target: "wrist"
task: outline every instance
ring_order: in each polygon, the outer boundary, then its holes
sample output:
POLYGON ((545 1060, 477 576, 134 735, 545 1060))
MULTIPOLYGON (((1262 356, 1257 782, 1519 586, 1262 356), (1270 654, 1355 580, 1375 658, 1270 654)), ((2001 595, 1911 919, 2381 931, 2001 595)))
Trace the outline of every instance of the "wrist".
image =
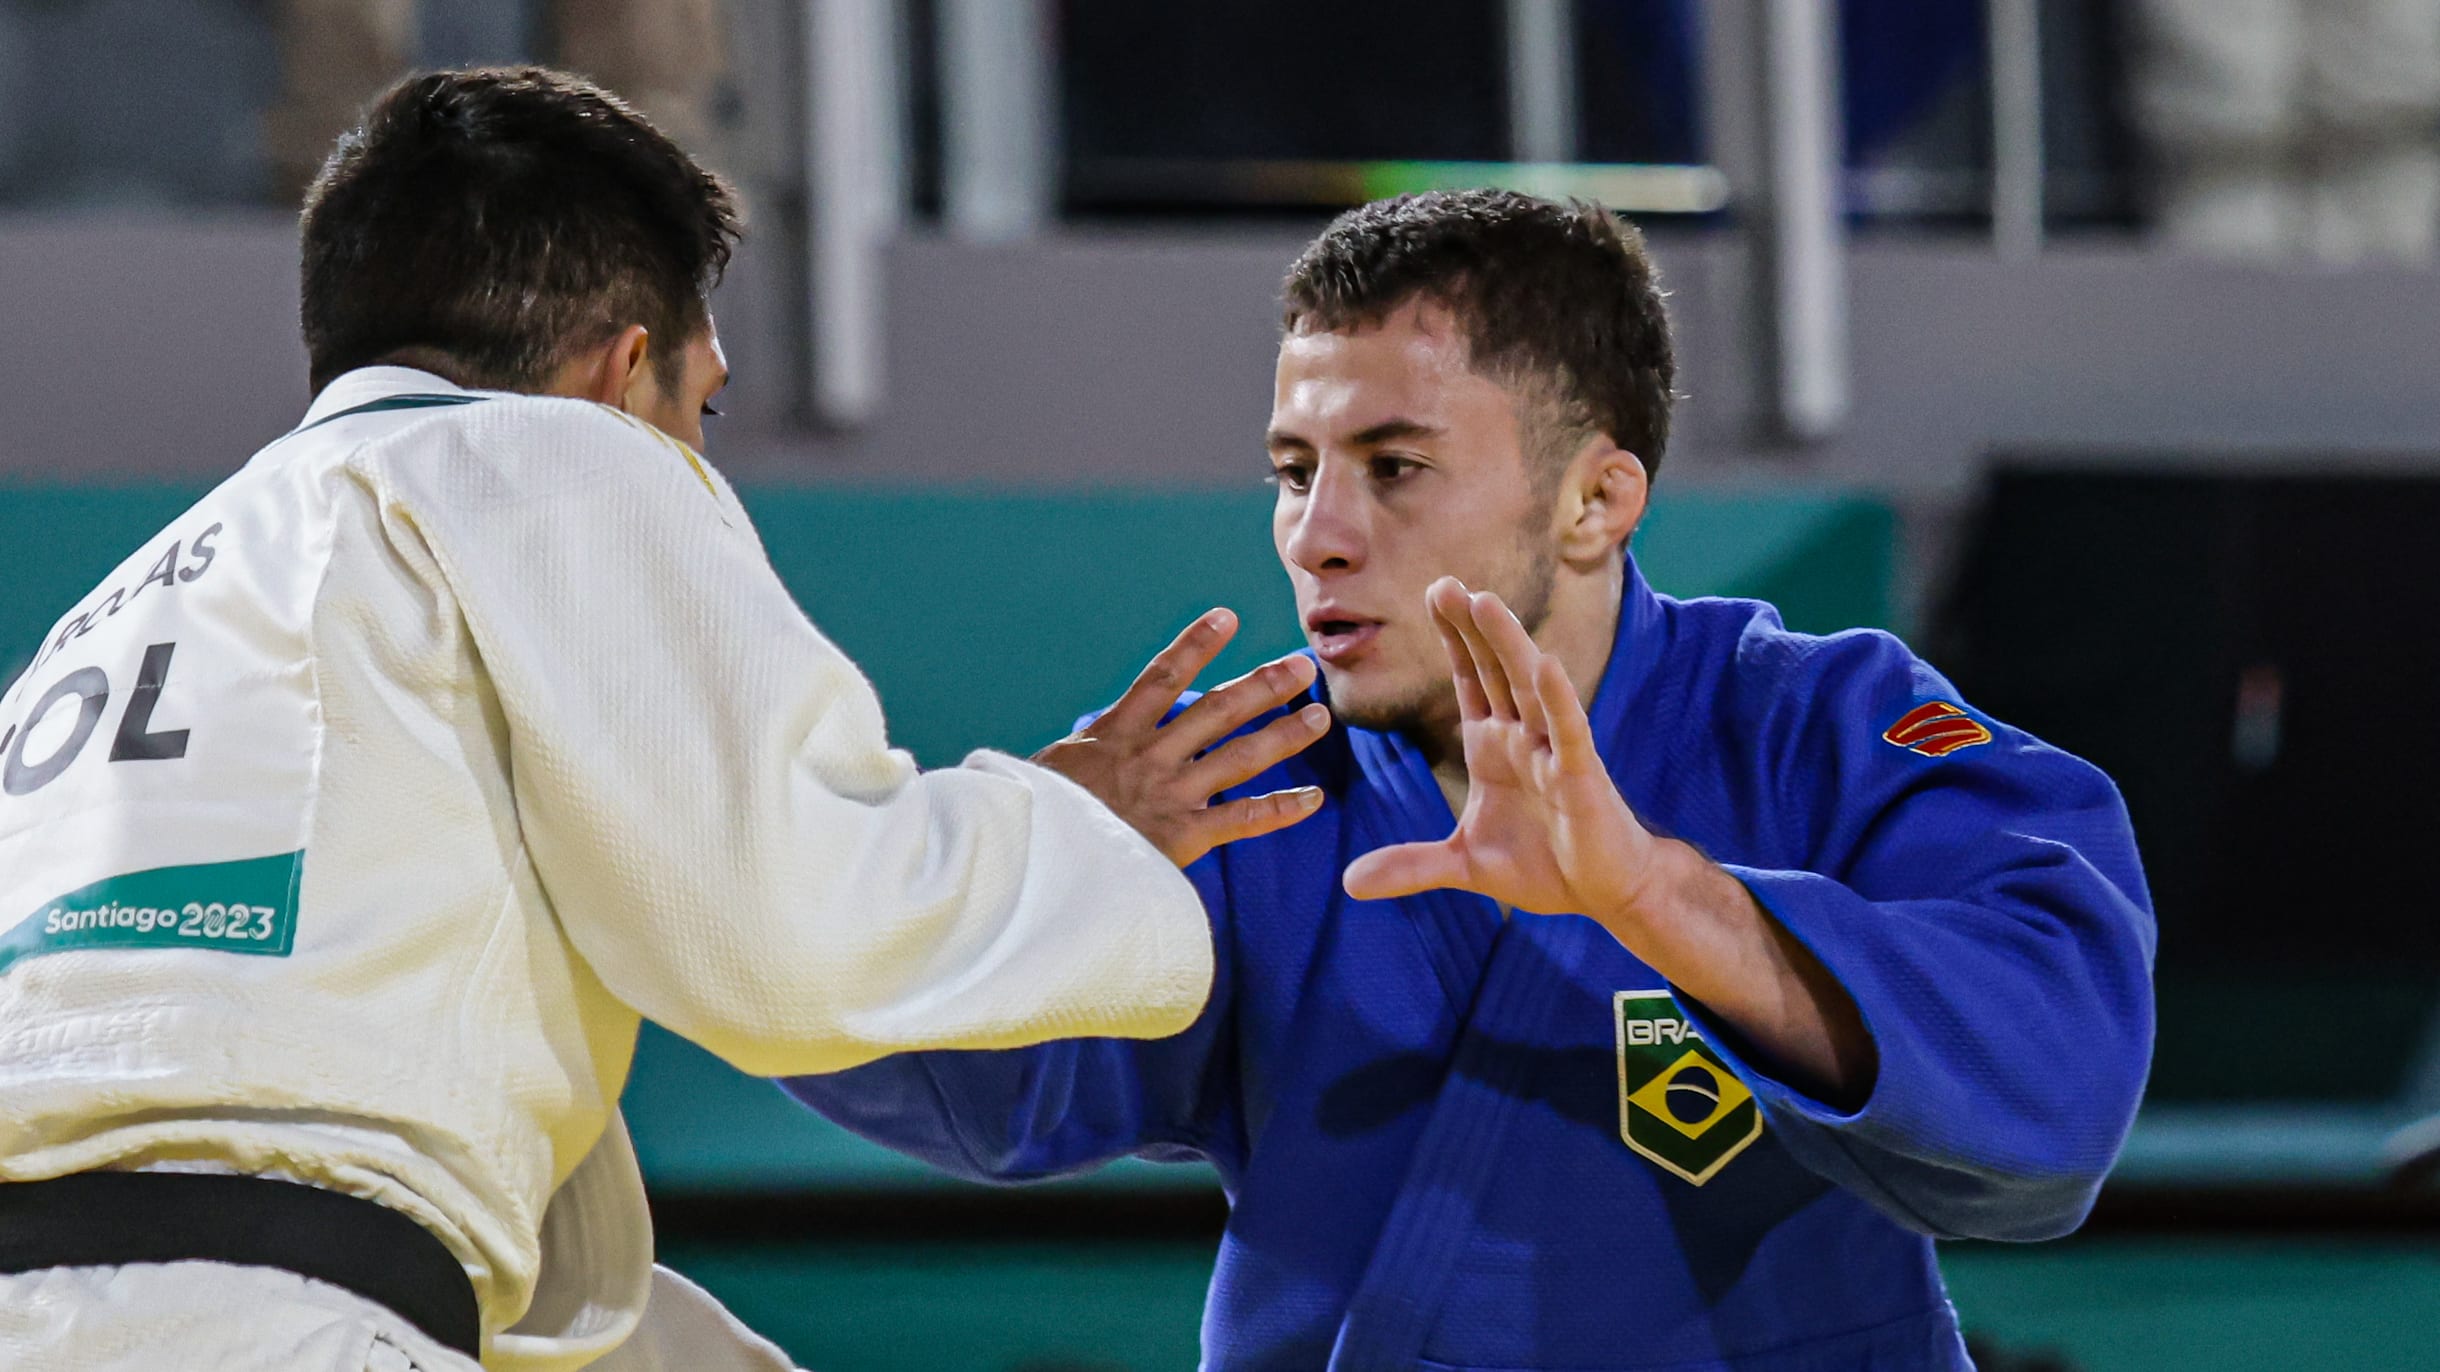
POLYGON ((1638 868, 1639 880, 1594 917, 1626 946, 1640 954, 1657 940, 1666 941, 1671 932, 1684 930, 1688 921, 1685 912, 1700 903, 1696 894, 1713 865, 1697 850, 1682 841, 1653 836, 1638 868))
POLYGON ((1752 910, 1752 896, 1744 885, 1688 842, 1655 836, 1642 868, 1646 879, 1596 920, 1631 952, 1672 982, 1691 974, 1701 982, 1704 969, 1724 969, 1748 961, 1742 942, 1752 937, 1752 921, 1739 916, 1752 910))

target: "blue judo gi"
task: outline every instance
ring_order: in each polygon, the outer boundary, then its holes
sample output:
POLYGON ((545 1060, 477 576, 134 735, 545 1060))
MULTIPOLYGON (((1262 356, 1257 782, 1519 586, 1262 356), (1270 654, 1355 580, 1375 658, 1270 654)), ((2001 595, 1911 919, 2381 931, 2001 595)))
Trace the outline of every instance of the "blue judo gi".
POLYGON ((1389 843, 1445 837, 1455 822, 1414 741, 1344 728, 1239 792, 1319 784, 1328 798, 1318 815, 1282 833, 1217 849, 1189 870, 1213 917, 1218 973, 1212 1001, 1193 1029, 1163 1042, 1076 1040, 1011 1052, 918 1054, 786 1084, 793 1094, 857 1133, 966 1177, 1008 1182, 1070 1173, 1124 1155, 1211 1161, 1232 1203, 1203 1322, 1206 1369, 1894 1372, 1968 1368, 1931 1238, 2051 1238, 2080 1223, 2131 1122, 2151 1057, 2153 922, 2133 837, 2115 786, 2092 766, 1964 707, 1948 683, 1888 634, 1795 635, 1759 602, 1657 596, 1630 567, 1615 647, 1589 711, 1609 771, 1640 818, 1724 863, 1845 985, 1878 1047, 1878 1080, 1852 1114, 1807 1096, 1587 918, 1503 913, 1492 900, 1445 890, 1382 903, 1350 900, 1339 881, 1353 857, 1389 843))

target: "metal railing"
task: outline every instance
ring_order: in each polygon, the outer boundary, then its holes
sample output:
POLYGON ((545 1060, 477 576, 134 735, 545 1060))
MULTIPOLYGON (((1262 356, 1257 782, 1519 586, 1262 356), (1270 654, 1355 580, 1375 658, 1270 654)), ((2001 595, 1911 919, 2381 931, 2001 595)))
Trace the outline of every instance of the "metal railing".
MULTIPOLYGON (((1580 79, 1573 0, 1503 0, 1511 162, 1236 163, 1099 168, 1157 196, 1165 185, 1281 203, 1337 204, 1441 185, 1506 184, 1541 194, 1592 196, 1626 211, 1705 212, 1726 206, 1754 252, 1748 342, 1764 373, 1757 400, 1767 428, 1789 443, 1815 442, 1837 433, 1850 407, 1845 201, 1836 0, 1705 0, 1701 74, 1714 166, 1580 166, 1580 79)), ((882 406, 883 247, 903 222, 908 195, 906 0, 803 0, 811 87, 807 155, 811 411, 826 424, 855 427, 882 406)), ((936 0, 931 9, 940 90, 942 220, 950 233, 986 244, 1024 240, 1054 223, 1060 191, 1056 54, 1049 0, 936 0)), ((2044 212, 2039 0, 1986 0, 1992 131, 1991 234, 1996 252, 2020 260, 2041 250, 2044 212)))

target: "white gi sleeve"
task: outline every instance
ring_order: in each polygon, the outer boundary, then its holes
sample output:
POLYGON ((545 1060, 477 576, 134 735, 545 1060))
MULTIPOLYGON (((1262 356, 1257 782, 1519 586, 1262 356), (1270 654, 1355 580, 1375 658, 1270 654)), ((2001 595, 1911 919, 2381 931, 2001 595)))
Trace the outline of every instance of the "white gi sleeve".
MULTIPOLYGON (((425 547, 464 620, 502 718, 523 845, 569 939, 615 996, 751 1074, 831 1072, 906 1049, 1006 1047, 1075 1036, 1162 1037, 1187 1028, 1209 994, 1213 960, 1207 921, 1191 885, 1154 847, 1079 787, 1029 763, 987 752, 927 775, 886 741, 880 704, 857 668, 810 624, 780 582, 735 500, 691 451, 618 412, 580 402, 517 398, 472 406, 371 456, 392 540, 411 564, 425 547)), ((891 595, 892 568, 875 565, 861 594, 891 595)), ((974 687, 988 690, 993 668, 977 660, 974 687)))
POLYGON ((797 1366, 785 1352, 741 1323, 713 1296, 670 1268, 654 1265, 649 1302, 634 1335, 603 1359, 589 1364, 590 1372, 798 1372, 797 1366))

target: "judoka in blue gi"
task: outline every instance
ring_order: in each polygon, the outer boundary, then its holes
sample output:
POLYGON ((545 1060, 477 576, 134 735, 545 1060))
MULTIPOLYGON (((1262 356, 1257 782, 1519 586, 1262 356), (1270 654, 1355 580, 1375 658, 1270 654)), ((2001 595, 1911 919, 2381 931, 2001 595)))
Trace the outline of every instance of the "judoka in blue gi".
POLYGON ((1166 1042, 1070 1041, 1015 1052, 916 1054, 789 1086, 804 1101, 866 1136, 968 1177, 1010 1181, 1066 1174, 1126 1155, 1211 1161, 1232 1202, 1202 1328, 1206 1369, 1915 1371, 1969 1366, 1933 1255, 1937 1236, 2040 1240, 2076 1228, 2124 1139, 2146 1075, 2153 1030, 2150 902, 2120 797, 2098 770, 1976 711, 1889 635, 1789 633, 1766 604, 1656 595, 1626 551, 1665 441, 1674 367, 1660 298, 1639 237, 1602 210, 1489 192, 1400 198, 1342 216, 1292 268, 1268 448, 1279 487, 1274 532, 1339 729, 1231 795, 1320 787, 1322 809, 1298 827, 1215 851, 1190 869, 1212 916, 1220 973, 1200 1023, 1166 1042))

